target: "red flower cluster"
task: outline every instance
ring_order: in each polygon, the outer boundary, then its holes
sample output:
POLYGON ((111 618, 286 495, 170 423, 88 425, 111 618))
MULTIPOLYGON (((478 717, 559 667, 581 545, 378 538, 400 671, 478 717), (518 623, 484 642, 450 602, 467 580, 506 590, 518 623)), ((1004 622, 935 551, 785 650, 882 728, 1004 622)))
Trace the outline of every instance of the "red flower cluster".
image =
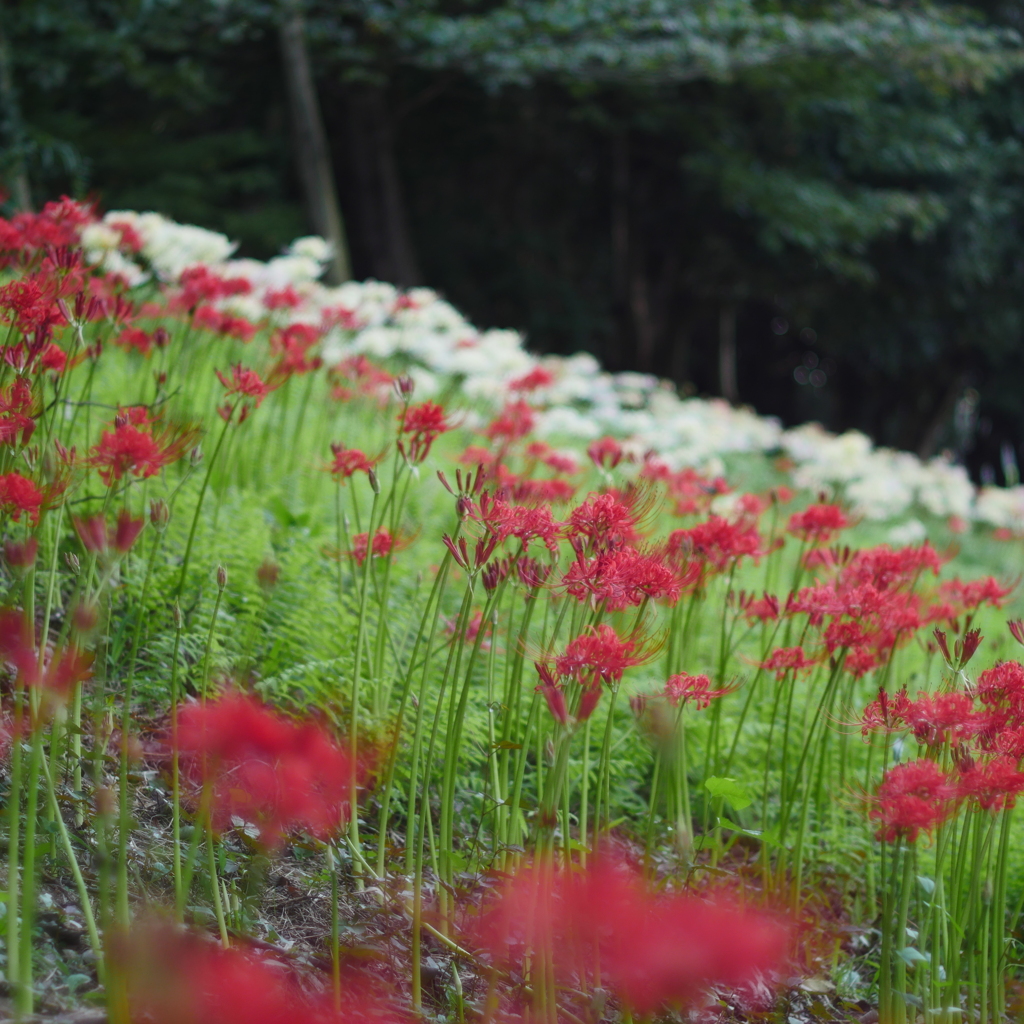
POLYGON ((19 521, 24 513, 32 524, 38 523, 40 510, 47 505, 47 497, 37 485, 27 478, 16 472, 11 472, 6 474, 0 474, 0 514, 8 516, 14 521, 19 521))
POLYGON ((410 464, 416 465, 424 461, 428 456, 433 443, 439 435, 450 430, 453 426, 446 420, 444 408, 430 400, 404 408, 399 417, 399 434, 408 435, 408 440, 400 439, 398 445, 400 451, 410 464))
POLYGON ((930 832, 947 818, 953 810, 956 787, 934 761, 923 759, 896 766, 887 772, 878 789, 870 815, 879 822, 877 837, 885 842, 894 842, 900 839, 913 843, 921 832, 930 832))
POLYGON ((311 994, 284 962, 238 948, 223 949, 206 938, 160 923, 134 928, 130 936, 115 946, 115 955, 128 980, 133 1019, 142 1018, 154 1024, 370 1024, 394 1024, 407 1018, 377 997, 372 996, 364 986, 345 981, 343 1007, 335 1009, 330 994, 311 994))
POLYGON ((333 458, 328 468, 329 471, 339 482, 343 482, 358 472, 371 473, 379 459, 370 460, 360 449, 346 449, 343 445, 336 443, 331 443, 330 447, 333 458))
POLYGON ((562 581, 567 593, 581 601, 589 600, 594 607, 602 605, 609 611, 618 611, 630 606, 638 606, 646 599, 676 601, 683 589, 683 584, 658 553, 647 553, 628 547, 622 547, 612 551, 601 552, 591 558, 586 558, 581 549, 577 549, 576 558, 564 575, 562 581))
POLYGON ((478 520, 501 542, 511 537, 519 540, 525 553, 531 540, 540 540, 552 555, 557 554, 558 542, 564 525, 555 520, 550 507, 544 505, 533 507, 512 504, 501 497, 493 498, 485 491, 480 497, 478 508, 470 514, 478 520))
POLYGON ((814 659, 807 656, 802 647, 779 648, 773 651, 767 660, 759 665, 762 669, 775 673, 777 680, 780 680, 790 673, 795 673, 812 667, 817 663, 814 659))
POLYGON ((554 671, 544 663, 535 663, 540 679, 537 689, 544 697, 555 720, 564 725, 570 724, 570 717, 562 680, 571 680, 580 685, 579 703, 575 710, 575 721, 582 722, 592 714, 600 700, 602 683, 618 683, 627 668, 641 664, 650 657, 651 652, 643 648, 636 638, 622 640, 611 626, 601 625, 569 642, 564 652, 554 658, 554 671))
POLYGON ((681 673, 670 677, 666 682, 664 692, 665 697, 675 706, 692 702, 697 709, 706 709, 714 699, 731 692, 732 688, 728 687, 715 690, 711 689, 710 679, 705 675, 692 675, 681 673))
POLYGON ((522 869, 511 880, 477 928, 478 941, 498 962, 516 967, 526 956, 552 955, 557 979, 566 984, 593 983, 598 975, 632 1011, 646 1018, 663 1008, 691 1005, 711 985, 743 986, 781 965, 787 942, 787 930, 775 919, 722 902, 710 902, 693 895, 655 893, 633 872, 604 858, 587 872, 570 874, 542 864, 522 869))
POLYGON ((500 413, 489 425, 484 433, 490 439, 507 444, 521 439, 529 434, 533 430, 536 420, 535 412, 529 404, 522 400, 507 403, 500 413))
POLYGON ((830 504, 815 504, 802 511, 791 516, 787 528, 790 533, 804 541, 816 544, 827 544, 841 531, 849 526, 849 521, 839 506, 830 504))
POLYGON ((49 712, 54 706, 65 703, 75 686, 89 678, 92 656, 67 643, 57 648, 47 645, 41 658, 32 624, 21 610, 3 608, 0 612, 0 658, 14 666, 19 682, 24 686, 41 692, 45 702, 43 710, 49 712))
POLYGON ((398 548, 398 541, 386 527, 381 527, 375 532, 371 547, 369 543, 368 533, 362 533, 355 535, 352 539, 353 548, 347 553, 361 566, 365 562, 369 545, 371 557, 387 557, 398 548))
POLYGON ((346 821, 354 778, 359 774, 349 755, 322 727, 313 723, 297 724, 249 696, 230 692, 215 700, 187 705, 180 711, 177 738, 182 770, 198 791, 207 786, 214 823, 224 828, 234 815, 257 826, 264 845, 275 845, 288 830, 303 829, 322 839, 334 832, 346 821))
POLYGON ((151 477, 165 467, 181 458, 196 442, 199 428, 164 425, 151 420, 143 407, 134 407, 121 413, 115 421, 113 430, 104 431, 99 441, 90 452, 89 464, 98 469, 100 477, 108 487, 128 474, 141 478, 151 477))
POLYGON ((712 515, 708 521, 691 528, 672 531, 668 539, 668 548, 670 555, 691 554, 720 572, 748 557, 757 559, 765 553, 762 540, 755 523, 743 520, 732 522, 720 516, 712 515))
MULTIPOLYGON (((239 418, 239 424, 245 420, 250 408, 249 401, 257 409, 272 388, 262 380, 256 372, 239 364, 232 365, 230 381, 219 370, 215 371, 219 380, 226 390, 226 397, 238 396, 243 408, 239 418)), ((226 402, 218 411, 222 418, 229 422, 239 402, 226 402)))
POLYGON ((608 551, 639 540, 636 530, 639 516, 629 506, 610 493, 593 495, 571 512, 567 526, 569 536, 582 539, 589 551, 608 551))

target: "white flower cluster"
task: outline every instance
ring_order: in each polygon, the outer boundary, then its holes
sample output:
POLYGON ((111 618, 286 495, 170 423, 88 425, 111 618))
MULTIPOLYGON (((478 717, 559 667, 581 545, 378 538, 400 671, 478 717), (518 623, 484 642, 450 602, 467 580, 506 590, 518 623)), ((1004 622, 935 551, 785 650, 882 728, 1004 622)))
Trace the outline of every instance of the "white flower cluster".
MULTIPOLYGON (((524 348, 522 335, 510 330, 479 331, 435 292, 424 287, 401 292, 390 284, 367 280, 329 288, 318 281, 330 256, 330 245, 317 236, 298 239, 283 255, 265 262, 229 259, 235 247, 224 235, 169 220, 157 214, 118 211, 83 229, 82 240, 90 260, 136 285, 153 273, 160 282, 173 285, 188 267, 203 264, 224 277, 245 277, 252 291, 223 300, 223 309, 252 320, 333 325, 325 336, 320 353, 328 366, 360 353, 376 360, 405 357, 420 396, 429 397, 454 378, 464 396, 492 409, 521 396, 509 385, 537 370, 543 381, 526 396, 537 413, 537 435, 579 444, 608 434, 618 437, 632 452, 654 452, 671 468, 694 467, 718 474, 724 456, 740 453, 784 453, 793 464, 793 481, 799 488, 844 496, 865 519, 900 522, 890 531, 893 542, 920 540, 926 529, 914 513, 979 521, 1024 533, 1024 487, 975 489, 963 468, 940 458, 924 461, 909 453, 874 447, 868 437, 854 430, 836 437, 814 423, 784 431, 778 421, 716 399, 680 398, 671 384, 646 374, 604 372, 592 355, 534 356, 524 348), (120 230, 127 226, 141 243, 142 266, 125 256, 120 230), (267 295, 290 287, 298 301, 292 306, 267 309, 267 295)), ((466 423, 484 422, 470 413, 466 423)))

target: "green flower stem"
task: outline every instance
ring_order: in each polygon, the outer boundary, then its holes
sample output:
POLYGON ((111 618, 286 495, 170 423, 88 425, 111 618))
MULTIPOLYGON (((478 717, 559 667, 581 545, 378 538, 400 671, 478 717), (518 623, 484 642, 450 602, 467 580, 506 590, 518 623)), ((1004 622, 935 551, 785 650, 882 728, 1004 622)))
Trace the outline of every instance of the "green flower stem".
POLYGON ((17 987, 15 991, 15 1006, 18 1013, 29 1014, 33 1013, 34 997, 34 978, 32 946, 36 896, 36 877, 35 858, 40 767, 42 755, 43 731, 39 716, 39 700, 30 694, 31 720, 31 742, 28 771, 25 783, 25 818, 22 875, 21 929, 20 936, 21 947, 18 959, 17 987))
MULTIPOLYGON (((353 849, 361 852, 360 833, 360 821, 358 797, 359 720, 363 651, 366 635, 370 576, 373 560, 372 547, 380 495, 379 487, 374 486, 367 536, 367 547, 363 567, 363 576, 359 598, 359 611, 351 692, 351 707, 349 727, 349 750, 351 762, 350 807, 348 830, 348 840, 353 849)), ((362 888, 362 872, 358 857, 354 862, 357 887, 362 888)))
POLYGON ((7 975, 16 982, 21 978, 19 956, 21 947, 19 926, 21 919, 20 888, 20 836, 22 785, 22 739, 25 695, 23 687, 16 681, 14 703, 13 741, 11 747, 10 785, 7 803, 8 830, 7 835, 8 858, 7 871, 6 926, 7 975))
POLYGON ((121 728, 121 745, 119 771, 119 805, 116 919, 122 927, 127 928, 129 920, 127 849, 131 822, 131 814, 129 788, 129 770, 130 762, 129 739, 132 721, 132 704, 137 658, 152 571, 161 543, 163 534, 156 531, 144 573, 138 610, 129 653, 129 665, 123 697, 121 728))
POLYGON ((186 582, 196 535, 204 501, 218 457, 231 425, 231 417, 225 420, 222 429, 208 463, 194 512, 188 536, 180 574, 173 598, 180 603, 186 582))
MULTIPOLYGON (((421 695, 416 701, 416 719, 414 729, 414 742, 421 737, 422 723, 423 693, 438 626, 445 588, 450 571, 451 555, 446 551, 424 609, 416 639, 409 660, 408 668, 403 677, 400 700, 381 789, 381 805, 379 817, 376 871, 378 876, 384 876, 387 836, 397 766, 401 745, 401 734, 411 690, 412 679, 421 642, 423 646, 423 676, 420 689, 421 695), (424 641, 424 633, 428 619, 431 625, 424 641)), ((412 761, 414 765, 418 765, 418 748, 412 761)), ((411 804, 409 810, 411 821, 412 811, 411 804)), ((414 790, 410 787, 410 798, 414 790)))
POLYGON ((46 784, 48 800, 69 868, 72 873, 81 906, 84 920, 99 979, 102 984, 104 976, 104 954, 88 890, 67 829, 60 811, 52 773, 44 756, 40 762, 41 773, 46 784))
POLYGON ((207 861, 216 919, 222 947, 228 948, 229 942, 217 869, 211 811, 208 806, 206 811, 205 822, 207 861))

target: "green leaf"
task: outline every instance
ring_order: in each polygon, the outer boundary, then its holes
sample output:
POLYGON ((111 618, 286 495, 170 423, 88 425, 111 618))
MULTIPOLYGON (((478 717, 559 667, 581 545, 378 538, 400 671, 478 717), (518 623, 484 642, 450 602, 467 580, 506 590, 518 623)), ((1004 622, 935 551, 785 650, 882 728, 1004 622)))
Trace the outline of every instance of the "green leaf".
POLYGON ((928 962, 930 957, 913 947, 906 947, 897 951, 897 955, 907 964, 911 966, 918 962, 928 962))
POLYGON ((720 798, 726 801, 736 810, 742 810, 752 803, 753 799, 746 787, 736 779, 725 777, 716 777, 712 776, 705 780, 704 786, 712 796, 720 798))
POLYGON ((764 830, 754 830, 745 828, 733 822, 727 818, 720 816, 716 819, 719 826, 736 832, 745 836, 759 840, 766 845, 775 847, 779 846, 778 834, 775 828, 764 830))

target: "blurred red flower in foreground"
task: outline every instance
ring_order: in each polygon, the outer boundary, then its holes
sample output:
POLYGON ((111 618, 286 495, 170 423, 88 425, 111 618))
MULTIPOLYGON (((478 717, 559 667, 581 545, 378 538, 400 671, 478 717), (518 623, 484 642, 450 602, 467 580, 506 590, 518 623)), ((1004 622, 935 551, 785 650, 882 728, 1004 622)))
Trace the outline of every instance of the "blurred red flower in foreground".
POLYGON ((787 946, 787 930, 777 919, 724 902, 709 902, 694 895, 653 893, 635 873, 609 859, 603 859, 587 872, 569 873, 541 864, 524 869, 510 879, 504 892, 481 920, 477 932, 481 944, 501 963, 512 964, 540 950, 551 951, 556 977, 569 981, 599 976, 635 1012, 646 1016, 667 1005, 690 1005, 711 984, 741 986, 755 980, 758 974, 780 966, 787 946))
POLYGON ((287 830, 302 828, 322 839, 340 827, 347 818, 353 781, 360 773, 346 749, 316 723, 296 723, 250 696, 230 692, 213 701, 186 705, 179 714, 178 749, 184 776, 197 788, 208 787, 213 821, 222 828, 234 815, 257 826, 264 845, 276 844, 287 830))
POLYGON ((294 973, 284 963, 235 948, 223 949, 204 938, 167 925, 150 925, 134 928, 130 938, 116 951, 127 978, 134 1019, 144 1019, 154 1024, 371 1024, 394 1024, 405 1017, 378 997, 369 994, 365 985, 344 985, 342 1006, 335 1010, 330 994, 305 992, 294 973))

